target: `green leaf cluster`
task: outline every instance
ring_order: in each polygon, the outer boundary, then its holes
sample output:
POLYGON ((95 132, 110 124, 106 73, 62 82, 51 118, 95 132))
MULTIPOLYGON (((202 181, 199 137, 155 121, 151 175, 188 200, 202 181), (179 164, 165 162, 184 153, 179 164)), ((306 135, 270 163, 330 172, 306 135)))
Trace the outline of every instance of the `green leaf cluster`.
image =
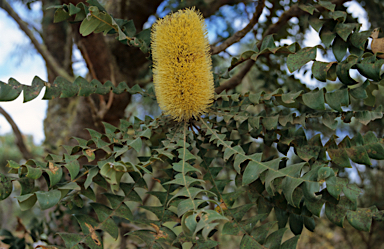
MULTIPOLYGON (((374 206, 359 209, 360 188, 338 173, 354 164, 371 165, 373 160, 384 160, 384 140, 371 131, 340 139, 334 134, 328 137, 321 134, 307 134, 305 128, 313 123, 331 130, 339 129, 340 123, 367 125, 375 120, 383 120, 382 105, 372 107, 377 103, 374 91, 383 85, 380 69, 384 62, 371 53, 364 53, 368 32, 359 32, 359 25, 347 22, 347 12, 335 10, 335 5, 328 1, 319 1, 317 6, 299 5, 300 9, 311 14, 308 22, 319 34, 324 46, 300 48, 298 43, 277 47, 272 35, 266 36, 256 50, 243 52, 239 58, 233 58, 226 74, 243 62, 249 60, 256 61, 264 56, 272 55, 284 58, 291 73, 312 61, 312 76, 322 82, 339 80, 341 84, 332 91, 321 89, 286 92, 282 87, 270 92, 228 93, 224 91, 216 95, 211 109, 201 117, 178 123, 166 116, 137 118, 132 122, 122 119, 118 127, 104 122, 104 132, 88 129, 90 139, 74 138, 78 144, 73 146, 63 145, 66 152, 60 155, 48 154, 44 160, 29 160, 24 163, 8 161, 9 175, 0 174, 0 201, 10 196, 15 180, 21 184, 21 193, 16 198, 22 210, 28 210, 38 203, 42 210, 64 205, 68 212, 72 212, 79 226, 79 233, 58 232, 67 248, 104 248, 104 232, 117 240, 123 223, 135 228, 124 235, 145 244, 149 248, 182 248, 186 242, 191 242, 194 248, 212 248, 218 245, 214 234, 239 236, 240 248, 295 248, 304 229, 315 231, 317 217, 325 216, 337 226, 344 227, 345 218, 355 228, 361 231, 370 231, 372 220, 383 221, 383 214, 374 206), (337 61, 321 62, 316 60, 317 50, 331 47, 337 61), (348 72, 354 68, 368 80, 359 84, 348 72), (96 198, 98 189, 102 189, 103 200, 96 198), (314 13, 323 10, 321 19, 314 13), (76 212, 88 208, 91 212, 76 212), (359 102, 359 110, 352 106, 359 102)), ((24 85, 11 78, 8 83, 0 82, 0 101, 13 101, 23 92, 25 102, 36 98, 42 89, 46 87, 44 99, 64 98, 77 96, 87 97, 93 94, 120 94, 124 92, 155 98, 153 89, 143 90, 137 85, 131 88, 123 81, 115 87, 109 80, 103 84, 95 79, 90 82, 79 76, 73 83, 59 77, 51 84, 35 77, 31 86, 24 85)), ((132 22, 114 19, 95 0, 88 0, 89 7, 82 3, 56 6, 55 21, 71 20, 81 22, 80 33, 86 35, 92 33, 117 34, 120 42, 140 47, 145 54, 149 49, 145 34, 137 35, 132 22)))

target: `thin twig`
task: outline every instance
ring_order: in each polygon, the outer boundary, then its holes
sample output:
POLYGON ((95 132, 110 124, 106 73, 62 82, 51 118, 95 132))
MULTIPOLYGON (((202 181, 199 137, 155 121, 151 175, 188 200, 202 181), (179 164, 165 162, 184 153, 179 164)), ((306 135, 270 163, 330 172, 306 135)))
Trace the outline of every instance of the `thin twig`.
MULTIPOLYGON (((304 11, 300 9, 298 4, 296 4, 282 14, 277 22, 269 26, 263 35, 263 39, 258 42, 257 47, 260 49, 263 40, 266 36, 278 32, 280 28, 284 26, 290 19, 297 16, 302 15, 309 14, 304 11)), ((246 61, 248 63, 238 73, 218 87, 215 90, 216 93, 220 93, 224 90, 232 89, 238 85, 241 84, 242 80, 249 71, 254 63, 250 58, 243 59, 228 69, 231 70, 238 65, 246 61)), ((232 45, 231 40, 235 40, 237 43, 242 37, 236 40, 236 34, 240 32, 249 28, 248 32, 255 26, 249 27, 251 23, 255 21, 256 16, 259 10, 261 15, 261 13, 264 7, 264 1, 259 3, 257 7, 253 17, 248 25, 242 30, 235 33, 235 34, 220 45, 212 49, 214 55, 216 50, 220 52, 227 48, 222 44, 229 44, 228 46, 232 45), (224 49, 219 51, 221 45, 225 47, 224 49), (262 9, 260 11, 259 7, 262 9)), ((333 0, 332 3, 337 4, 342 4, 352 0, 333 0)), ((318 5, 316 6, 319 11, 323 11, 325 9, 318 5)), ((259 16, 257 16, 256 23, 258 20, 259 16)))
POLYGON ((33 44, 38 52, 40 53, 50 69, 56 74, 61 76, 70 81, 74 81, 74 78, 67 73, 65 69, 60 66, 60 65, 44 45, 40 44, 32 32, 28 27, 28 24, 22 20, 19 16, 12 8, 7 2, 6 0, 0 0, 0 8, 4 9, 18 24, 19 25, 21 30, 26 34, 33 44))
POLYGON ((8 113, 1 107, 0 108, 0 112, 5 118, 11 126, 14 133, 16 137, 16 144, 18 147, 23 156, 23 158, 27 160, 32 158, 32 155, 27 148, 23 140, 23 137, 18 127, 14 121, 8 113))
MULTIPOLYGON (((113 91, 110 91, 109 96, 108 102, 106 104, 104 96, 102 100, 100 103, 100 109, 98 113, 98 116, 100 120, 104 120, 103 119, 105 115, 111 107, 113 102, 114 96, 114 95, 113 91)), ((110 64, 111 76, 111 81, 112 83, 116 88, 117 84, 115 78, 114 69, 112 64, 110 64)))
POLYGON ((224 41, 224 42, 217 46, 211 48, 211 54, 217 54, 223 51, 227 48, 233 44, 238 42, 239 41, 250 31, 251 31, 258 21, 264 8, 265 4, 265 0, 262 0, 258 2, 258 3, 254 14, 250 21, 243 29, 238 31, 233 35, 224 41))
POLYGON ((241 70, 236 74, 228 80, 215 89, 215 92, 218 94, 225 90, 233 89, 241 83, 243 79, 250 70, 252 66, 253 66, 255 62, 253 60, 249 60, 241 70))
MULTIPOLYGON (((294 17, 298 17, 304 15, 309 15, 308 13, 299 8, 299 4, 294 4, 296 5, 293 5, 279 17, 279 20, 275 23, 269 26, 263 35, 263 38, 267 36, 268 35, 278 33, 278 32, 282 26, 283 27, 290 19, 294 17)), ((333 0, 332 3, 338 5, 352 0, 333 0)), ((325 10, 325 8, 319 5, 315 5, 316 9, 321 12, 325 10)), ((258 48, 262 47, 261 46, 261 42, 258 43, 258 48)))

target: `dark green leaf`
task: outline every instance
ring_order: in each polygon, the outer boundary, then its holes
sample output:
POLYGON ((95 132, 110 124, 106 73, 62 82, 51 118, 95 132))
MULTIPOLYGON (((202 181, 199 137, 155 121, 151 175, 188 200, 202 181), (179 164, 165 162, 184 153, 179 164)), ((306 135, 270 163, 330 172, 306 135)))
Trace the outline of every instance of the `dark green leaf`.
POLYGON ((369 36, 370 38, 371 32, 372 31, 363 31, 361 32, 355 32, 351 35, 350 39, 354 47, 361 49, 359 50, 364 50, 366 45, 368 41, 367 40, 369 36))
POLYGON ((55 11, 54 18, 54 23, 56 23, 66 20, 70 17, 70 14, 63 8, 59 8, 55 11))
POLYGON ((71 3, 69 5, 69 15, 73 15, 76 14, 81 11, 81 8, 79 8, 75 6, 71 3))
POLYGON ((271 221, 273 222, 268 222, 255 228, 252 232, 251 234, 252 238, 253 238, 260 244, 264 244, 265 242, 265 240, 271 228, 278 222, 275 221, 271 221))
POLYGON ((318 91, 313 91, 303 94, 302 97, 304 104, 313 109, 318 110, 325 110, 324 98, 324 94, 323 90, 316 90, 318 91))
POLYGON ((343 40, 343 39, 338 36, 334 39, 332 46, 332 50, 335 57, 339 62, 342 61, 342 60, 346 54, 348 46, 348 43, 343 40))
POLYGON ((329 21, 325 23, 324 24, 319 33, 320 38, 325 47, 328 48, 332 43, 332 42, 336 36, 336 34, 333 30, 335 25, 333 21, 329 21))
POLYGON ((287 240, 281 245, 280 249, 296 249, 298 241, 300 237, 300 235, 296 235, 298 236, 295 236, 287 240))
POLYGON ((264 246, 270 249, 276 249, 280 248, 280 243, 281 245, 282 238, 284 234, 287 229, 288 228, 283 228, 274 232, 268 236, 265 242, 264 246))
POLYGON ((291 73, 297 70, 307 63, 312 60, 315 60, 316 58, 317 47, 309 47, 305 48, 302 48, 304 49, 298 51, 297 53, 288 55, 287 61, 287 65, 289 70, 291 73))
POLYGON ((325 22, 323 19, 319 19, 319 18, 314 16, 310 16, 309 19, 309 23, 316 32, 319 32, 321 28, 325 22))
POLYGON ((303 10, 304 11, 308 12, 309 14, 313 15, 313 13, 316 9, 315 7, 309 4, 299 4, 299 8, 303 10))
POLYGON ((13 187, 11 179, 7 177, 3 174, 0 173, 0 201, 5 199, 11 194, 13 187))
POLYGON ((76 160, 74 160, 64 165, 68 170, 70 174, 71 178, 71 180, 74 180, 75 178, 78 174, 80 170, 80 165, 78 161, 76 160))
POLYGON ((368 232, 370 231, 370 229, 372 221, 372 210, 369 208, 359 208, 355 211, 353 211, 349 210, 347 214, 347 219, 350 224, 355 228, 358 230, 368 232))
POLYGON ((100 22, 99 20, 91 16, 89 16, 83 20, 80 26, 80 27, 79 31, 81 35, 86 36, 90 34, 99 26, 100 22))
POLYGON ((276 48, 274 41, 273 35, 269 35, 264 38, 261 46, 260 51, 262 51, 266 49, 272 49, 276 48))
POLYGON ((60 201, 61 196, 61 192, 58 190, 51 190, 47 192, 40 192, 40 191, 35 193, 38 201, 42 210, 44 210, 54 206, 55 205, 60 201))
POLYGON ((327 62, 314 61, 314 62, 312 66, 312 72, 314 77, 318 80, 324 82, 326 82, 327 78, 328 78, 327 75, 328 70, 334 65, 334 62, 329 63, 327 62))
POLYGON ((35 76, 32 82, 32 85, 30 86, 24 85, 23 88, 24 99, 23 100, 24 103, 34 99, 39 95, 41 91, 45 84, 44 81, 37 76, 35 76))
POLYGON ((11 77, 8 81, 8 84, 4 83, 5 82, 0 81, 0 90, 1 88, 0 95, 0 101, 11 101, 16 99, 20 94, 22 90, 22 86, 23 87, 19 82, 12 78, 11 77))
POLYGON ((289 215, 289 225, 291 230, 293 234, 298 235, 300 235, 303 229, 303 217, 299 215, 293 214, 293 213, 289 215))
POLYGON ((64 241, 66 248, 80 249, 84 248, 78 244, 84 239, 84 235, 68 233, 58 233, 60 236, 64 241))
POLYGON ((333 92, 326 93, 325 96, 326 101, 329 106, 335 110, 342 112, 341 106, 348 106, 349 104, 349 98, 348 89, 346 88, 342 89, 340 89, 333 92))
MULTIPOLYGON (((348 24, 339 22, 340 23, 336 24, 335 29, 336 32, 346 43, 349 36, 353 31, 354 30, 359 28, 361 24, 349 23, 348 24)), ((344 14, 342 14, 342 18, 345 18, 344 14)), ((343 13, 345 13, 344 11, 343 13)))
POLYGON ((254 248, 256 249, 261 248, 259 249, 263 248, 256 240, 248 235, 244 235, 241 241, 240 245, 240 249, 243 249, 254 248))
POLYGON ((335 8, 336 5, 330 2, 331 1, 322 0, 324 1, 320 0, 318 3, 325 8, 333 12, 335 8))

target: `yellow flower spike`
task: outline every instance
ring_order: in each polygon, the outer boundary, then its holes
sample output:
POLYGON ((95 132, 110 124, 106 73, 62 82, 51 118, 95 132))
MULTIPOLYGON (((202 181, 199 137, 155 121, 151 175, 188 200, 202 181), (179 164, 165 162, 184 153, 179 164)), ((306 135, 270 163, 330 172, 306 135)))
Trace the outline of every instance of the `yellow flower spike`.
POLYGON ((211 59, 209 52, 209 45, 206 26, 203 18, 201 14, 193 9, 185 9, 169 15, 157 21, 152 28, 152 37, 153 78, 157 100, 164 113, 172 116, 175 120, 180 121, 187 120, 193 117, 197 117, 201 114, 205 113, 213 101, 214 93, 214 88, 211 59))

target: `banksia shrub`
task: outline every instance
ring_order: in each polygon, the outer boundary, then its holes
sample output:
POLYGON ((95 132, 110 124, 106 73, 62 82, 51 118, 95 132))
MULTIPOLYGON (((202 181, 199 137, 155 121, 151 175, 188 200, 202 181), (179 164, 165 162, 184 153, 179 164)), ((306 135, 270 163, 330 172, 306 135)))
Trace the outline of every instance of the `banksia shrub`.
POLYGON ((193 9, 185 9, 169 15, 159 20, 153 25, 152 32, 152 50, 154 67, 153 69, 155 90, 157 99, 161 109, 178 121, 185 120, 195 117, 205 112, 213 100, 214 93, 214 89, 211 60, 209 52, 209 45, 206 27, 204 20, 201 14, 193 9))

